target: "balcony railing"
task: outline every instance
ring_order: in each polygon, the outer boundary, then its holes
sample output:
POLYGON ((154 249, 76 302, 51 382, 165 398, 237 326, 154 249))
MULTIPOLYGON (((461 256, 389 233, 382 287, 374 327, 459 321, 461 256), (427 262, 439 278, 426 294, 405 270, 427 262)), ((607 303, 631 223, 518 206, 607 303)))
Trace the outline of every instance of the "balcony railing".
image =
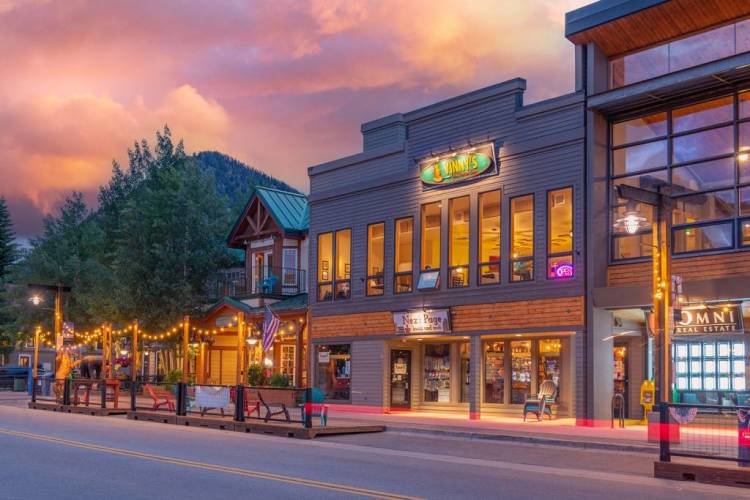
POLYGON ((234 273, 230 276, 220 277, 210 289, 210 293, 213 299, 224 296, 250 296, 254 295, 265 296, 290 296, 307 292, 306 271, 294 268, 270 267, 255 268, 249 280, 244 272, 234 273))

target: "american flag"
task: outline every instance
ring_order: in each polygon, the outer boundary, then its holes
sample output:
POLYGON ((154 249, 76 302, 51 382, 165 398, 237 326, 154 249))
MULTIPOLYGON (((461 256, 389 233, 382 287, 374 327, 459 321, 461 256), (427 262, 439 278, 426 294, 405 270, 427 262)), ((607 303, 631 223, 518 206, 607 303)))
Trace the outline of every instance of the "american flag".
POLYGON ((262 347, 264 352, 269 350, 273 345, 276 333, 278 331, 280 324, 280 320, 271 310, 269 306, 266 306, 266 310, 264 316, 263 328, 262 347))

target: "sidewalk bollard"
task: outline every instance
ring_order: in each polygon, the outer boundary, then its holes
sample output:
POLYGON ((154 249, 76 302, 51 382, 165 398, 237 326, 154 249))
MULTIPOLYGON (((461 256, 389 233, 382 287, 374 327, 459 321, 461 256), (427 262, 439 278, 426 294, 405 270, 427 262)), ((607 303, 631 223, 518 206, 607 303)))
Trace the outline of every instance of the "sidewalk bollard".
POLYGON ((136 383, 135 381, 131 381, 130 390, 130 400, 131 411, 135 412, 136 410, 136 406, 137 402, 136 398, 137 394, 136 389, 136 383))
POLYGON ((180 382, 177 387, 178 387, 177 398, 177 416, 186 416, 187 412, 187 384, 180 382))
POLYGON ((308 387, 305 390, 305 415, 304 424, 305 428, 312 428, 312 406, 313 408, 312 399, 312 388, 308 387))
POLYGON ((660 453, 660 462, 671 462, 670 451, 670 441, 669 422, 668 405, 662 402, 659 406, 659 429, 660 443, 659 447, 660 453))
POLYGON ((70 405, 70 397, 71 385, 72 381, 69 379, 64 379, 62 380, 63 384, 63 394, 62 403, 65 407, 66 406, 70 405))
POLYGON ((106 407, 106 394, 107 388, 106 383, 106 379, 102 379, 100 383, 101 385, 100 389, 101 395, 101 408, 105 409, 106 407))
POLYGON ((38 380, 36 379, 32 379, 31 394, 31 399, 32 403, 36 403, 37 384, 38 380))
POLYGON ((238 422, 245 422, 244 407, 244 386, 240 384, 236 386, 235 390, 236 392, 235 401, 235 405, 234 420, 238 422))

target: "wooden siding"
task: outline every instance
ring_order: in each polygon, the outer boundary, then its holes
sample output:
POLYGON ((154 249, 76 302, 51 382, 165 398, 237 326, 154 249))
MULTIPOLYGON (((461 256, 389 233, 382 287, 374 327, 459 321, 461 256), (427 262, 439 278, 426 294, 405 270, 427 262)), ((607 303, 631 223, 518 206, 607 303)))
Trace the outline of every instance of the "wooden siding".
MULTIPOLYGON (((674 258, 672 262, 673 274, 682 276, 684 281, 692 281, 744 276, 750 275, 750 251, 728 253, 690 257, 674 258)), ((641 285, 650 284, 652 275, 652 263, 650 261, 627 264, 610 265, 608 269, 608 286, 641 285)))
POLYGON ((568 38, 575 44, 595 43, 609 56, 637 50, 673 39, 745 16, 750 15, 750 4, 745 0, 672 0, 572 35, 568 38))
POLYGON ((361 341, 352 343, 351 401, 353 405, 383 406, 383 381, 385 346, 384 340, 376 341, 361 341))
MULTIPOLYGON (((554 299, 529 300, 509 302, 465 305, 451 308, 453 332, 457 334, 475 332, 517 329, 521 332, 527 329, 538 328, 550 328, 582 325, 584 321, 584 303, 583 296, 576 296, 554 299)), ((396 334, 391 311, 372 312, 314 317, 312 323, 312 339, 396 334)))

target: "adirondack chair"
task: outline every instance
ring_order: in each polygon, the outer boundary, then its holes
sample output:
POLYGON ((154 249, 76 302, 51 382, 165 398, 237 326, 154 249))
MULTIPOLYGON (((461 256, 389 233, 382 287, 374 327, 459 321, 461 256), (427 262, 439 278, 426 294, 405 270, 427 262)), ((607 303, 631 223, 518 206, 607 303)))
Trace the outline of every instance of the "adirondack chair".
POLYGON ((166 390, 155 387, 147 383, 144 388, 147 393, 153 400, 153 410, 158 410, 162 406, 166 405, 170 411, 175 411, 175 404, 172 398, 172 393, 166 390))
POLYGON ((555 383, 550 380, 544 380, 540 386, 538 394, 528 395, 524 403, 523 414, 524 422, 528 413, 532 413, 536 415, 538 421, 542 420, 545 413, 551 421, 552 417, 552 409, 556 402, 558 389, 555 383))
POLYGON ((274 292, 279 279, 276 275, 271 275, 263 280, 261 288, 262 288, 262 293, 270 294, 274 292))
MULTIPOLYGON (((311 404, 309 405, 311 417, 320 417, 320 425, 324 427, 328 424, 327 423, 329 405, 323 404, 325 399, 325 394, 320 388, 312 388, 311 404)), ((304 422, 306 415, 306 411, 307 405, 306 396, 303 396, 303 401, 301 407, 302 415, 302 419, 304 422)))

